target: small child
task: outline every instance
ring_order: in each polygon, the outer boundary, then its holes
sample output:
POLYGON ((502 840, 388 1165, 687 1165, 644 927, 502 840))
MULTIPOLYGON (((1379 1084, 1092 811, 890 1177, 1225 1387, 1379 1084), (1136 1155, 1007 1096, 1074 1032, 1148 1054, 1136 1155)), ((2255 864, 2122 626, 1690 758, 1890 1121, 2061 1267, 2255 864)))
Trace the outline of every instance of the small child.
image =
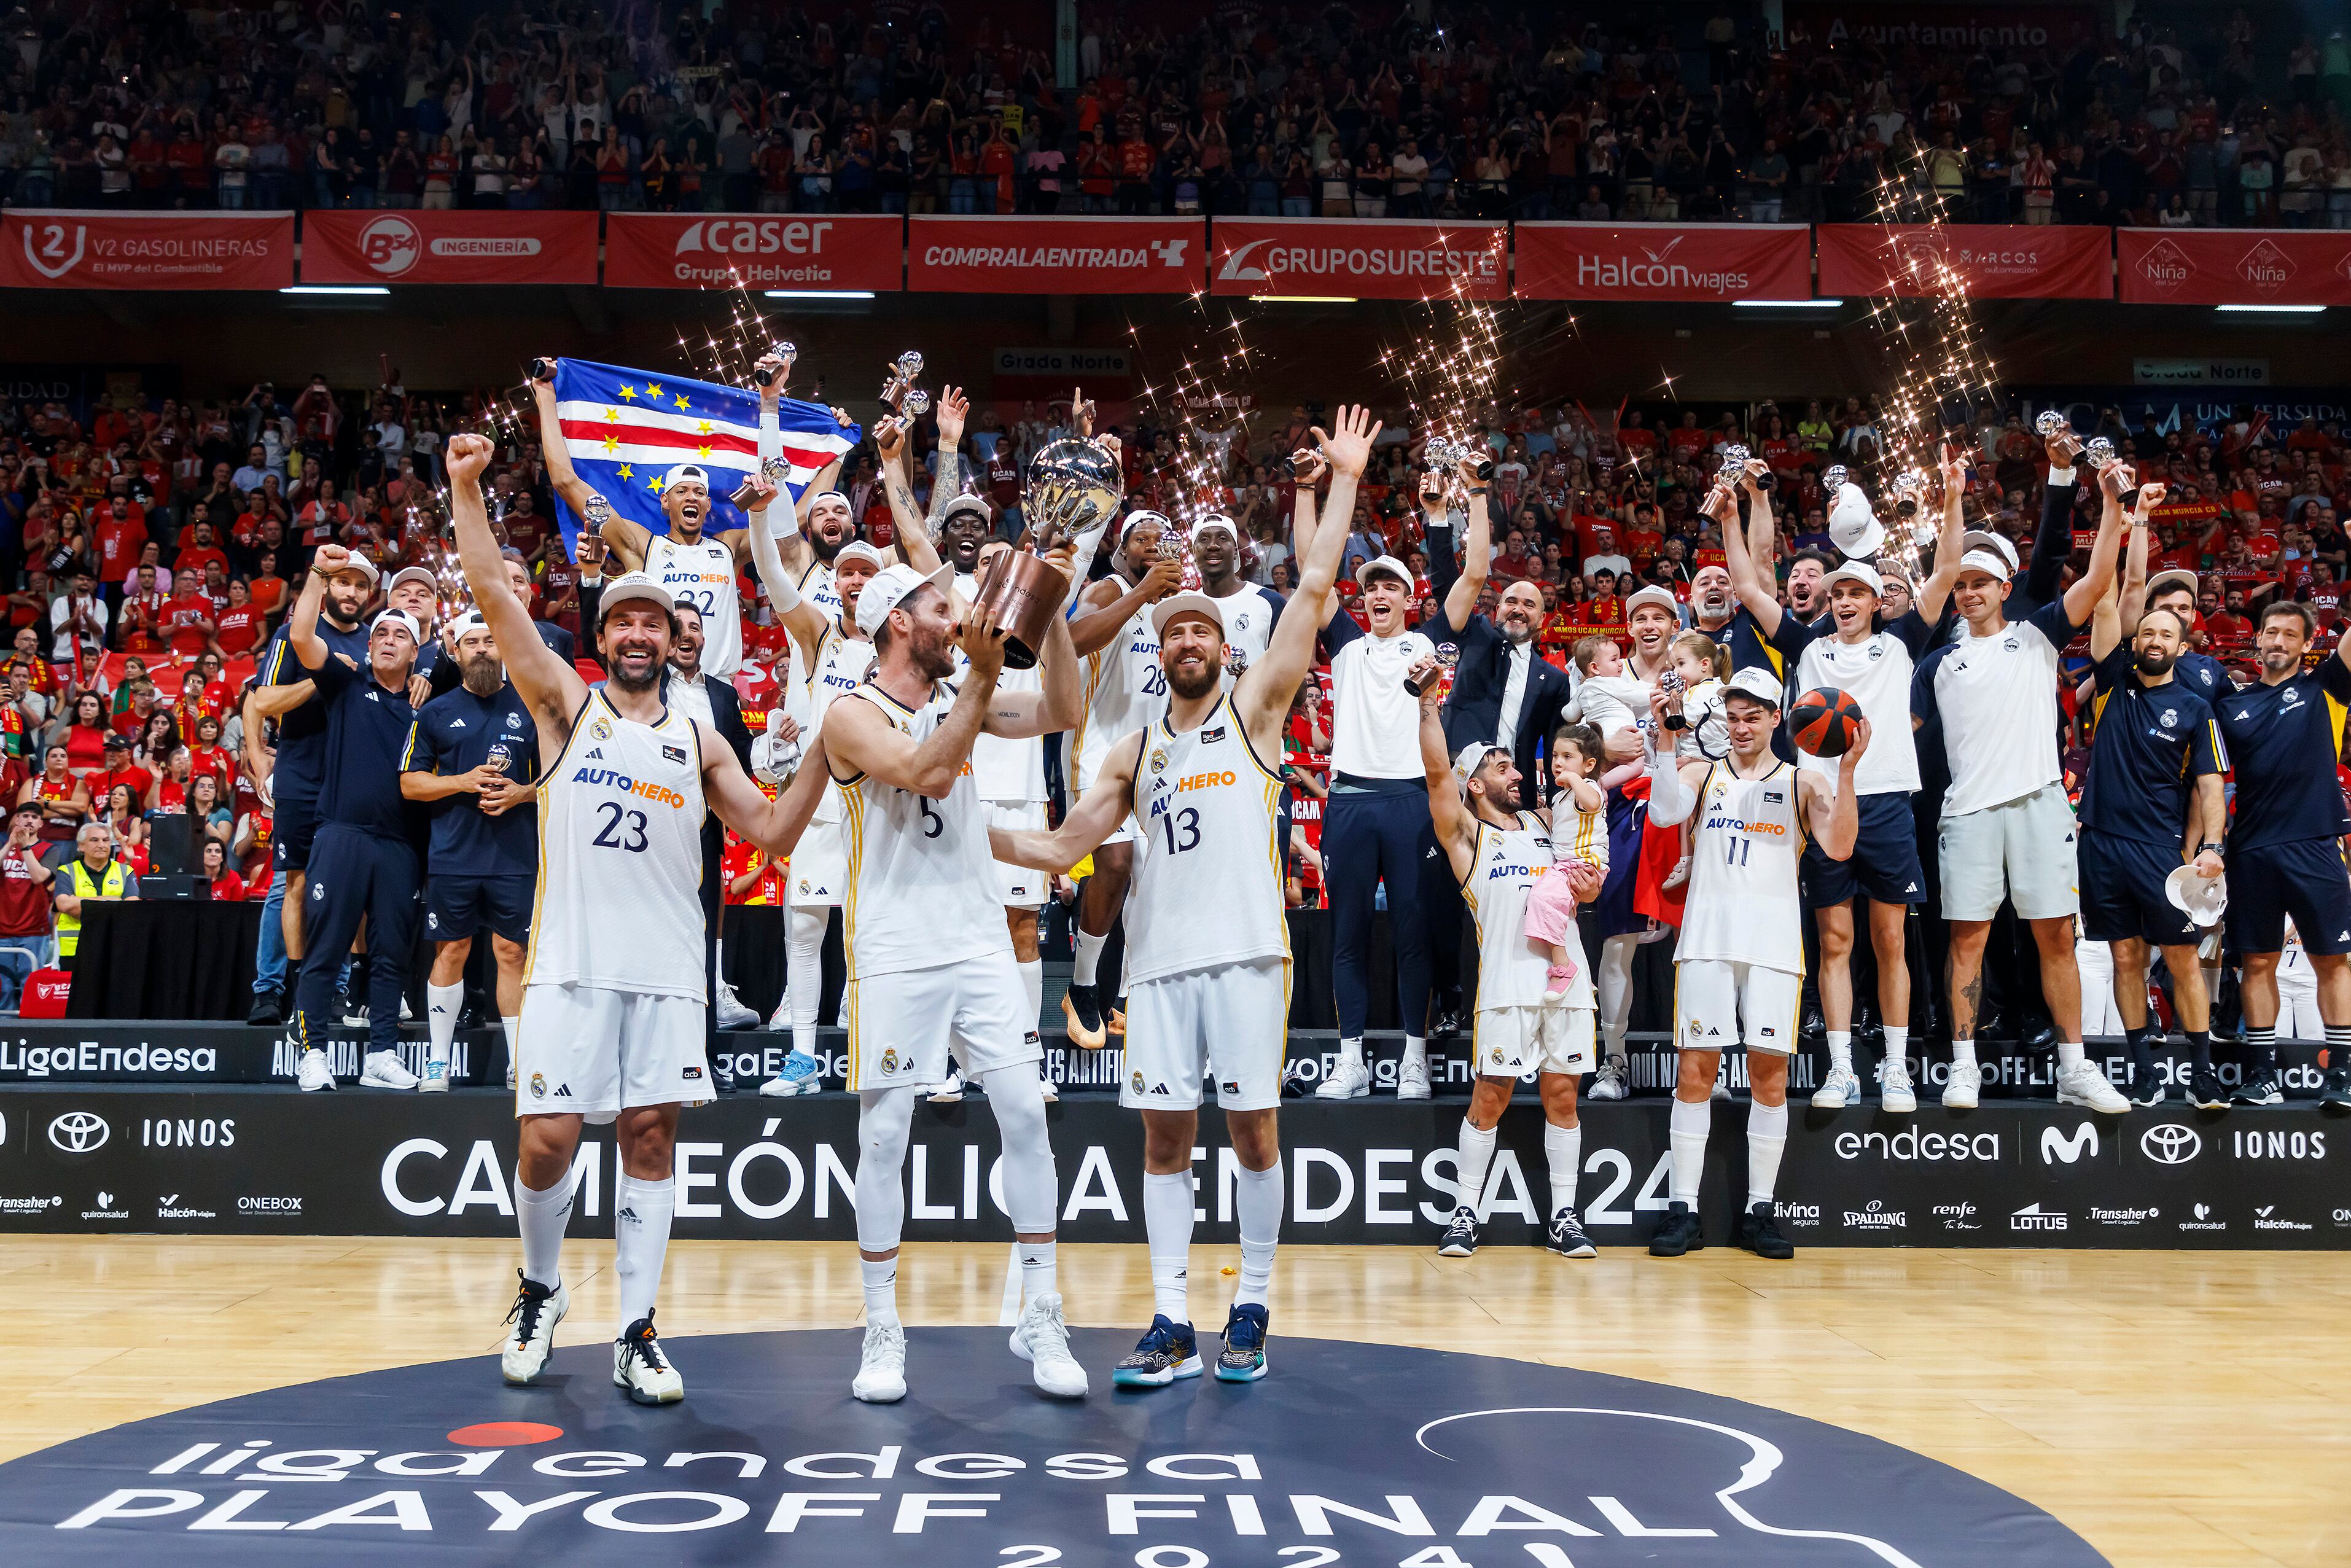
POLYGON ((1525 936, 1548 947, 1552 960, 1547 971, 1546 999, 1553 1002, 1566 997, 1578 974, 1576 960, 1583 951, 1577 924, 1578 901, 1567 873, 1568 865, 1578 860, 1606 870, 1609 842, 1605 813, 1605 794, 1596 779, 1603 756, 1600 734, 1586 724, 1562 725, 1552 739, 1551 764, 1555 792, 1550 814, 1555 862, 1530 889, 1523 928, 1525 936))
MULTIPOLYGON (((1690 631, 1677 634, 1669 644, 1673 670, 1684 681, 1683 713, 1688 727, 1677 733, 1676 750, 1677 758, 1719 758, 1727 752, 1727 729, 1721 708, 1722 682, 1730 674, 1729 651, 1702 632, 1690 631)), ((1679 828, 1682 848, 1676 866, 1661 884, 1667 890, 1681 886, 1689 877, 1693 852, 1692 823, 1686 820, 1679 828)))
POLYGON ((1572 656, 1580 678, 1573 705, 1582 722, 1604 740, 1619 728, 1646 727, 1650 710, 1645 683, 1626 673, 1620 645, 1612 638, 1593 634, 1578 641, 1572 656))

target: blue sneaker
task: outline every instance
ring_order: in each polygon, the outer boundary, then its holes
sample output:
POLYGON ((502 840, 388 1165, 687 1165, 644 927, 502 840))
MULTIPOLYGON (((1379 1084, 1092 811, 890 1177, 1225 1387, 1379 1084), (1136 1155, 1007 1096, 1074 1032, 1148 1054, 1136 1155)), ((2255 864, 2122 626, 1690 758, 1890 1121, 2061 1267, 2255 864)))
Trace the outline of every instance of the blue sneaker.
POLYGON ((428 1057, 423 1071, 417 1085, 418 1091, 426 1092, 445 1092, 450 1088, 450 1062, 444 1059, 428 1057))
POLYGON ((1176 1323, 1159 1313, 1132 1353, 1113 1369, 1113 1385, 1124 1386, 1162 1386, 1180 1378, 1198 1377, 1204 1368, 1191 1323, 1176 1323))
POLYGON ((789 1053, 778 1074, 759 1086, 759 1094, 768 1097, 789 1097, 820 1092, 822 1087, 820 1065, 812 1056, 795 1051, 789 1053))
POLYGON ((1267 1372, 1266 1343, 1269 1311, 1261 1304, 1252 1303, 1232 1307, 1223 1335, 1225 1346, 1217 1364, 1216 1375, 1221 1381, 1242 1382, 1260 1380, 1267 1372))

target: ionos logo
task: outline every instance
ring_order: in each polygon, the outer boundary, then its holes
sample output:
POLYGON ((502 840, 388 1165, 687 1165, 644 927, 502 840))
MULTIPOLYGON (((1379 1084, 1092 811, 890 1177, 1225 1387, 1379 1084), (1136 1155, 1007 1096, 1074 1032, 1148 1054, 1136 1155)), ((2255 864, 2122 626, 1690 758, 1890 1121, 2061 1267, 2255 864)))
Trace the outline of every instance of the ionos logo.
POLYGON ((2242 1159, 2319 1161, 2325 1157, 2327 1134, 2323 1130, 2286 1130, 2248 1129, 2231 1129, 2231 1154, 2242 1159))
POLYGON ((2036 1203, 2012 1212, 2009 1221, 2011 1231, 2065 1231, 2068 1228, 2069 1217, 2062 1212, 2044 1210, 2036 1203))
POLYGON ((1922 1133, 1914 1126, 1893 1134, 1876 1132, 1839 1134, 1833 1143, 1834 1151, 1841 1159, 1859 1159, 1871 1156, 1895 1163, 1927 1161, 1979 1161, 1997 1163, 2001 1157, 2000 1134, 1990 1131, 1969 1134, 1922 1133))
POLYGON ((235 1118, 141 1118, 140 1146, 158 1148, 230 1148, 236 1145, 235 1118))
POLYGON ((1844 1222, 1848 1228, 1887 1230, 1907 1228, 1907 1212, 1886 1209, 1882 1199, 1871 1199, 1863 1211, 1844 1210, 1843 1216, 1844 1222))

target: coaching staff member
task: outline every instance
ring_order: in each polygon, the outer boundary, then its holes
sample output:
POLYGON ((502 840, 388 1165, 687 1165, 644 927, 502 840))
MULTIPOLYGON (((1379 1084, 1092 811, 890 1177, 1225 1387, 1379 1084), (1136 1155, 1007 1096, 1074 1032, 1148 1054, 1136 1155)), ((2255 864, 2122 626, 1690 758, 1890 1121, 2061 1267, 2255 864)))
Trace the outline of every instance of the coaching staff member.
POLYGON ((415 716, 407 688, 423 631, 405 612, 386 610, 374 618, 360 664, 345 661, 320 632, 330 579, 350 573, 354 558, 340 546, 321 547, 287 624, 287 648, 317 685, 316 699, 326 707, 325 761, 303 905, 305 946, 298 983, 295 1019, 298 1084, 305 1092, 334 1088, 324 1031, 342 961, 364 919, 369 925, 370 1040, 360 1082, 367 1086, 413 1090, 418 1081, 399 1061, 396 1031, 421 890, 423 812, 402 797, 401 762, 415 716))
POLYGON ((431 804, 433 821, 427 862, 426 931, 436 946, 426 988, 430 1043, 422 1091, 446 1090, 454 1036, 465 995, 465 973, 476 930, 489 928, 496 974, 496 1000, 511 1075, 536 887, 537 852, 535 795, 538 755, 535 721, 503 670, 493 635, 477 613, 468 612, 454 624, 454 664, 461 673, 461 688, 433 698, 417 713, 402 760, 401 792, 408 800, 431 804))

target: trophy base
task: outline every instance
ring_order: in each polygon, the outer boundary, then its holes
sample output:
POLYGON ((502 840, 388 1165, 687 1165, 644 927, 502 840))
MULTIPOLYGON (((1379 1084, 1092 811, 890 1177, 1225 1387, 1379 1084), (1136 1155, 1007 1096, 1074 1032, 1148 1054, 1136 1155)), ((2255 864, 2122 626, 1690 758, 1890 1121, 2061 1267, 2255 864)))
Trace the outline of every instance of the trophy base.
POLYGON ((1018 549, 998 556, 977 589, 972 613, 985 623, 1006 632, 1005 667, 1024 671, 1035 667, 1053 617, 1060 613, 1068 582, 1061 573, 1039 557, 1018 549))

